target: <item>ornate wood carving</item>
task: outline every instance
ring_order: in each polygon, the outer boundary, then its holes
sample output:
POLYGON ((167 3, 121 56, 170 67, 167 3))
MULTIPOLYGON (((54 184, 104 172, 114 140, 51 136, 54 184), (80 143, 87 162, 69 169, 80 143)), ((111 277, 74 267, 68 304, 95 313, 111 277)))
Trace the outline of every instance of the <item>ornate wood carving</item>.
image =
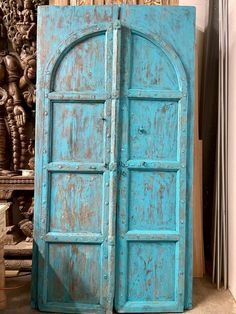
POLYGON ((2 0, 0 4, 0 170, 2 170, 2 175, 6 175, 8 172, 17 171, 23 168, 33 168, 34 148, 32 147, 34 142, 34 120, 36 101, 36 88, 35 84, 36 80, 36 12, 38 5, 47 4, 47 0, 2 0))
POLYGON ((0 3, 0 194, 1 202, 13 200, 13 192, 18 190, 18 200, 13 208, 18 207, 22 215, 22 220, 17 224, 16 220, 13 227, 19 232, 22 231, 28 239, 32 239, 33 222, 32 224, 34 202, 32 196, 32 192, 22 192, 25 190, 30 191, 34 191, 34 178, 32 173, 27 176, 21 175, 20 169, 34 169, 34 123, 36 104, 36 39, 37 7, 40 5, 48 4, 48 0, 1 0, 0 3))

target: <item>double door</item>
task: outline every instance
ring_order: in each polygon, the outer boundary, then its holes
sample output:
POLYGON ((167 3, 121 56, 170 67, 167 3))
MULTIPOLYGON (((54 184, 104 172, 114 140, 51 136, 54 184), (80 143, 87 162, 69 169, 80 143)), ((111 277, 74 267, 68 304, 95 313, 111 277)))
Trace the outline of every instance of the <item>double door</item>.
POLYGON ((112 313, 113 305, 117 312, 163 312, 180 311, 191 306, 191 214, 193 91, 194 12, 192 8, 121 6, 87 7, 39 7, 38 36, 38 79, 36 139, 35 238, 33 303, 42 311, 90 313, 112 313))

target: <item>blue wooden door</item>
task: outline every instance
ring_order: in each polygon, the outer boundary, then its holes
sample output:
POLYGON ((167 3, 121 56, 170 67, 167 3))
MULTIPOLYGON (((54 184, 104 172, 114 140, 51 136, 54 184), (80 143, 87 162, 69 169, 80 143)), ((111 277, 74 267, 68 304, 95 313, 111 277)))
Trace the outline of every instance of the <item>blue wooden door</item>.
POLYGON ((117 260, 115 308, 119 312, 125 313, 164 312, 176 312, 183 311, 185 302, 188 296, 186 291, 191 285, 191 278, 185 267, 185 261, 191 264, 191 257, 186 254, 186 232, 189 227, 188 215, 191 210, 188 204, 191 193, 188 186, 187 173, 191 176, 191 171, 187 162, 191 163, 192 129, 191 111, 193 106, 191 96, 193 86, 189 81, 181 59, 187 54, 190 61, 190 70, 193 66, 194 36, 194 8, 140 7, 126 7, 121 13, 122 36, 121 59, 121 94, 120 111, 119 172, 117 211, 117 243, 116 254, 117 260), (189 286, 185 290, 185 277, 189 282, 189 286))
POLYGON ((47 311, 70 312, 111 313, 113 306, 114 284, 114 227, 116 191, 116 141, 115 120, 118 89, 116 75, 118 63, 118 33, 119 23, 113 22, 114 12, 112 8, 70 8, 43 7, 39 12, 38 32, 39 38, 38 89, 37 132, 36 175, 35 244, 37 248, 38 289, 36 293, 37 307, 41 310, 47 311), (51 31, 45 34, 44 29, 51 31))
POLYGON ((114 298, 116 311, 121 312, 149 312, 180 311, 191 306, 191 195, 192 173, 193 82, 194 18, 193 9, 137 6, 100 6, 86 7, 41 7, 39 11, 38 32, 38 61, 36 147, 36 157, 34 273, 33 305, 43 311, 105 313, 112 313, 114 298))

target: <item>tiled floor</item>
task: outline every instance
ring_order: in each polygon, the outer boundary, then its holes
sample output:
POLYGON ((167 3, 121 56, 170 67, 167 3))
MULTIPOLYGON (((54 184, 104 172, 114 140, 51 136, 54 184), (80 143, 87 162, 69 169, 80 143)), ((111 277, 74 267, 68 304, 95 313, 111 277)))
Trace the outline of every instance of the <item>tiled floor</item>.
MULTIPOLYGON (((194 279, 193 300, 193 310, 185 312, 191 314, 227 314, 236 313, 236 303, 233 298, 229 291, 217 291, 212 285, 208 279, 194 279)), ((20 286, 24 286, 15 290, 7 290, 7 308, 0 312, 6 314, 35 314, 40 312, 30 309, 30 276, 27 277, 7 279, 6 287, 20 286)))

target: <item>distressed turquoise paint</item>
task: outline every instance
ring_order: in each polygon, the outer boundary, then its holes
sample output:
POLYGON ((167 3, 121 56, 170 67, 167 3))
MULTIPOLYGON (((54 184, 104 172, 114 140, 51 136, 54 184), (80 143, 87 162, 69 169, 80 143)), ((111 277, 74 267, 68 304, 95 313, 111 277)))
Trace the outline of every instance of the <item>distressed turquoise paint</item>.
POLYGON ((112 313, 114 295, 117 312, 162 312, 180 311, 191 306, 192 258, 191 229, 193 118, 194 8, 130 6, 121 6, 119 14, 117 6, 81 7, 41 7, 39 11, 38 32, 38 99, 36 133, 36 180, 34 280, 39 288, 33 291, 33 304, 41 310, 67 312, 112 313))
MULTIPOLYGON (((194 58, 195 9, 187 7, 150 7, 128 6, 121 13, 121 24, 126 26, 122 34, 122 58, 121 81, 120 144, 120 175, 118 199, 117 226, 117 268, 115 305, 118 312, 164 312, 181 311, 185 308, 191 308, 192 298, 192 181, 193 155, 193 126, 194 58), (164 263, 166 268, 165 272, 161 272, 163 289, 171 298, 163 301, 163 295, 155 295, 155 289, 146 290, 147 276, 140 265, 136 270, 139 276, 133 275, 129 265, 137 260, 139 254, 147 254, 142 261, 145 266, 148 259, 153 260, 160 254, 159 249, 160 240, 166 250, 168 257, 164 263), (143 291, 142 297, 130 302, 129 297, 129 290, 136 291, 136 296, 143 291), (175 223, 171 220, 165 220, 167 208, 175 213, 175 223), (175 174, 175 189, 166 183, 170 178, 170 174, 175 174), (132 241, 143 247, 142 251, 135 252, 132 248, 132 241), (174 273, 174 281, 169 285, 169 271, 174 273), (153 212, 142 214, 143 209, 153 208, 153 212), (134 172, 138 181, 134 183, 134 172), (150 177, 156 172, 155 180, 150 177), (148 248, 153 244, 152 251, 148 248), (175 250, 169 251, 170 247, 175 250), (168 293, 171 288, 172 294, 168 293)), ((155 265, 151 270, 151 274, 155 277, 155 265)))
POLYGON ((114 147, 116 135, 112 133, 113 110, 114 76, 114 51, 116 34, 112 21, 114 12, 113 8, 67 8, 45 7, 39 9, 38 34, 38 76, 37 89, 38 104, 36 132, 37 141, 36 150, 36 183, 35 244, 37 251, 37 262, 38 274, 36 278, 38 289, 35 294, 33 303, 42 311, 105 313, 111 313, 113 305, 114 285, 114 229, 109 222, 114 214, 110 205, 115 198, 115 171, 109 167, 116 159, 114 147), (44 32, 45 27, 52 31, 44 32))

